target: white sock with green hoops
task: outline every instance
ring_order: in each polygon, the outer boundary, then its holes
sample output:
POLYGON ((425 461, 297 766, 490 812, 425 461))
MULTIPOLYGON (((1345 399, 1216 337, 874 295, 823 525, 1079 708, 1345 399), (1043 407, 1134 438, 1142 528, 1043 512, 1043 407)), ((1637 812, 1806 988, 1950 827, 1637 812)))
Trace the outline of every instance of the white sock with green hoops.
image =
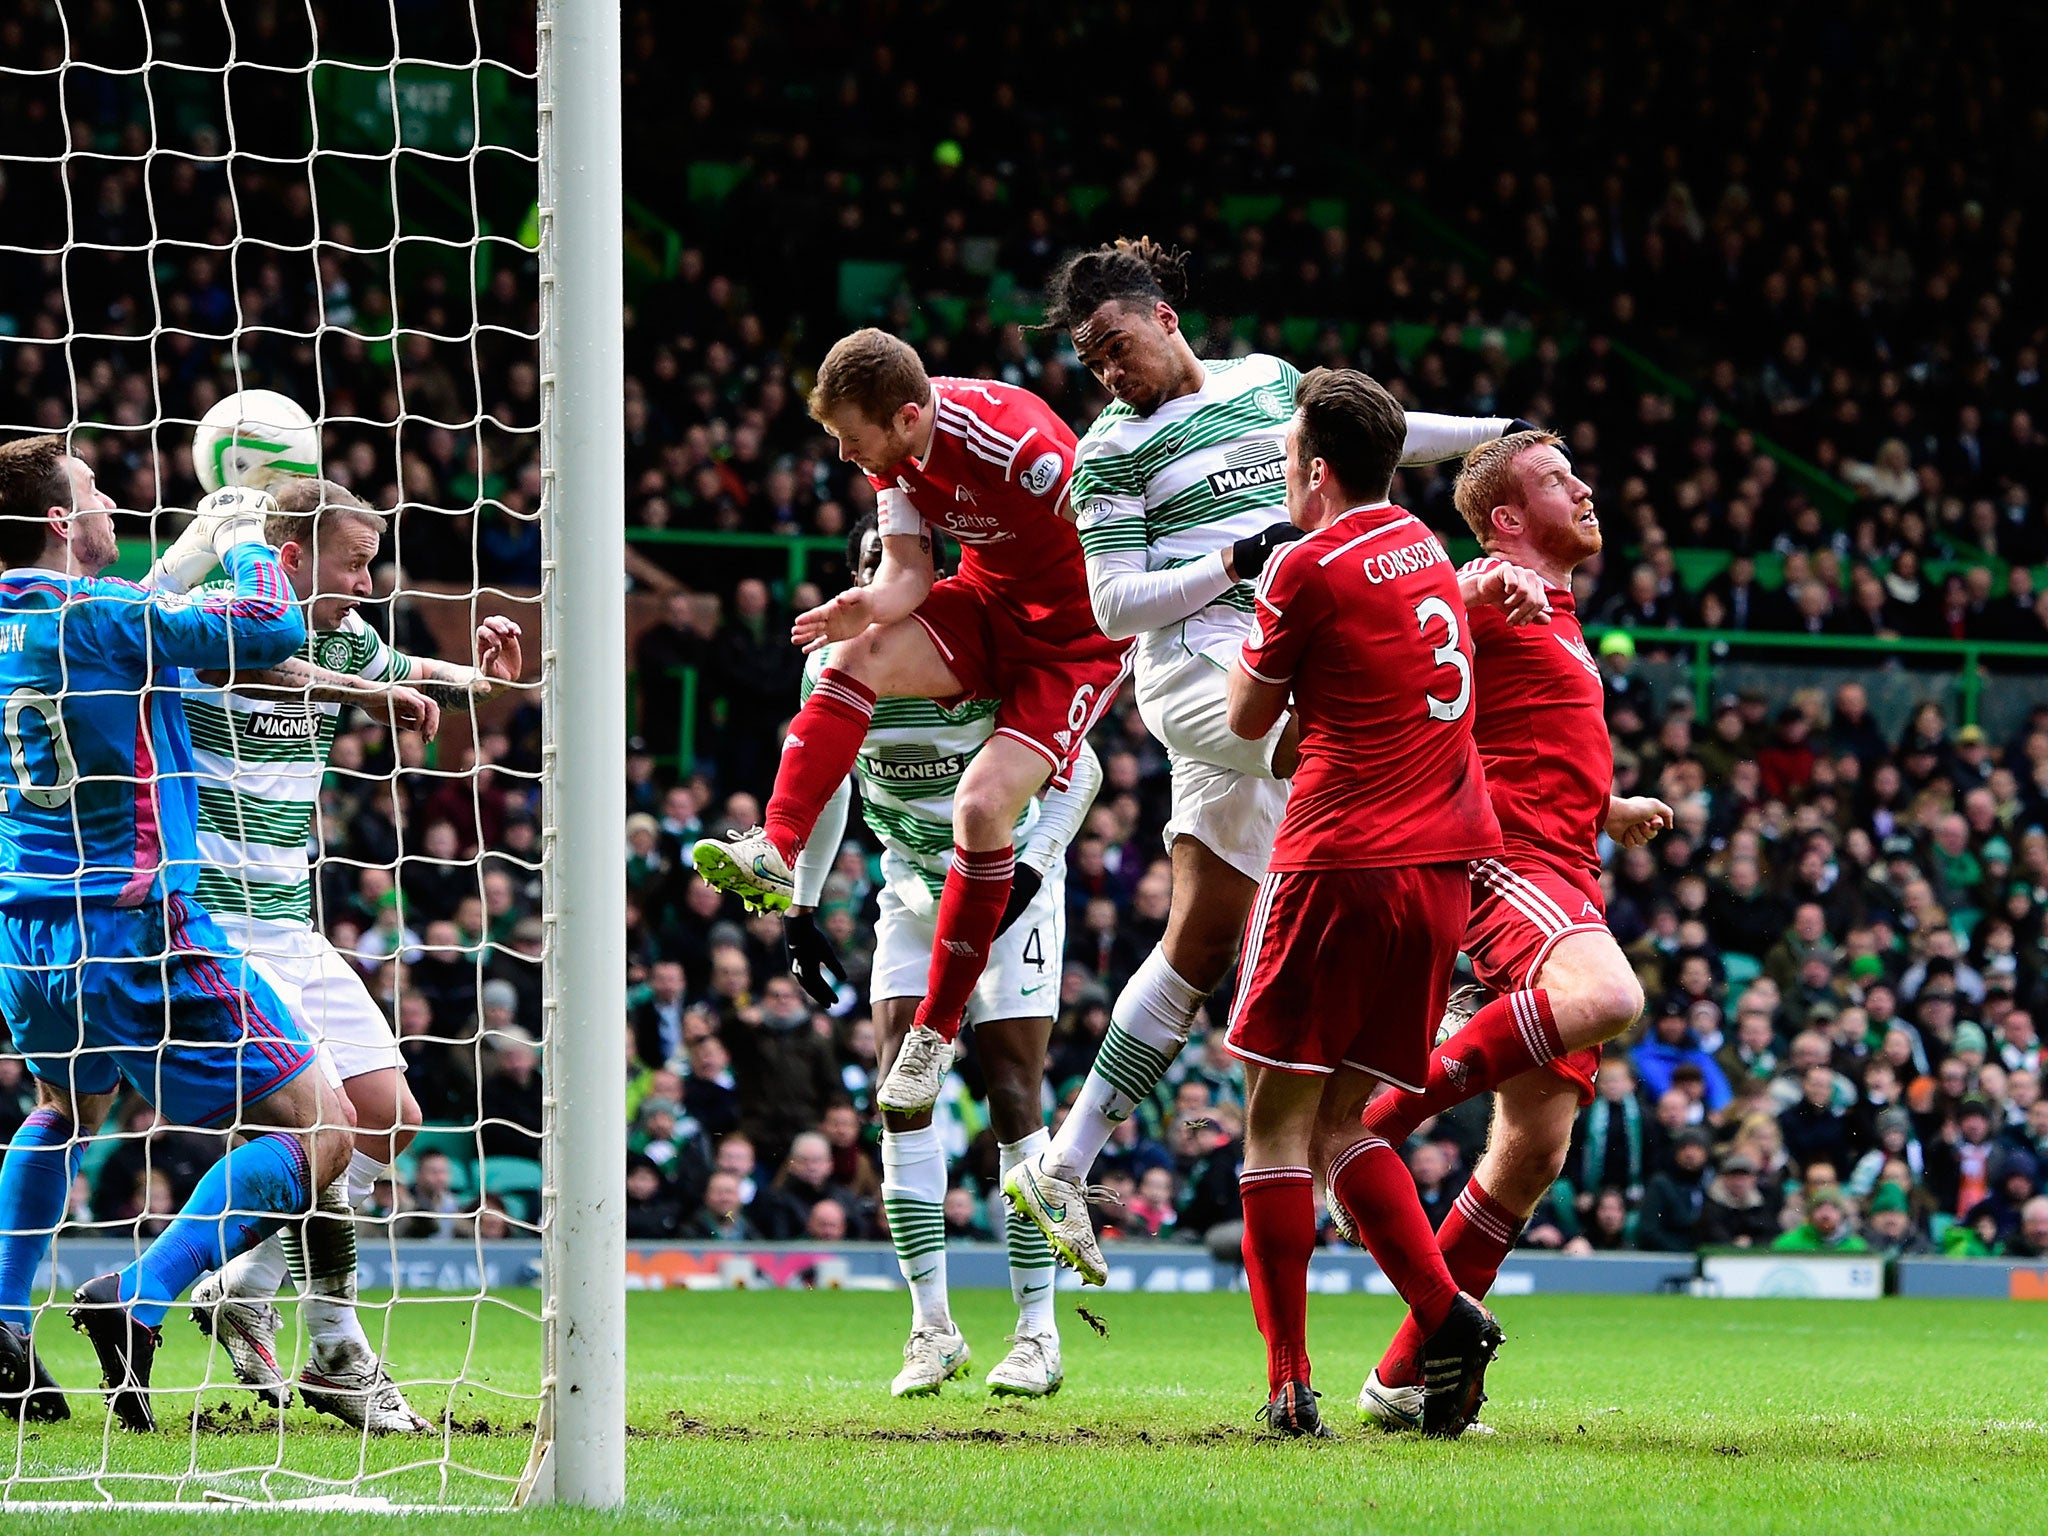
POLYGON ((946 1189, 946 1160, 936 1126, 899 1133, 885 1129, 882 1137, 883 1204, 900 1270, 912 1292, 914 1328, 950 1329, 943 1206, 946 1189))

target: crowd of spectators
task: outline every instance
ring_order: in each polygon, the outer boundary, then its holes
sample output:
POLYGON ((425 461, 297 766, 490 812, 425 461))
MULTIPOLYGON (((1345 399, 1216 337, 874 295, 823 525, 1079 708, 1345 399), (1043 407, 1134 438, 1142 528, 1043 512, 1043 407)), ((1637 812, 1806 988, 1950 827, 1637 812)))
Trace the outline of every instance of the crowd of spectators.
MULTIPOLYGON (((744 7, 680 92, 667 70, 674 22, 652 7, 628 15, 633 99, 742 178, 720 208, 661 201, 692 232, 673 281, 636 304, 629 340, 633 519, 647 526, 837 536, 868 499, 801 416, 801 365, 848 323, 821 251, 903 266, 884 315, 940 368, 1028 385, 1083 428, 1101 401, 1058 337, 1004 311, 1000 273, 1027 296, 1063 249, 1116 234, 1151 232, 1191 250, 1191 335, 1207 356, 1263 348, 1366 367, 1419 409, 1532 415, 1563 432, 1609 527, 1609 555, 1581 573, 1580 611, 1628 630, 1649 659, 1665 627, 2035 641, 2048 637, 2029 566, 2048 556, 2037 500, 2048 477, 2040 404, 2043 309, 2014 277, 2045 211, 2023 164, 2048 128, 2008 87, 2039 29, 1999 46, 1901 6, 1870 4, 1858 25, 1691 15, 1544 38, 1507 5, 1449 6, 1401 19, 1328 6, 1291 20, 1230 8, 1185 35, 1128 9, 984 10, 875 45, 829 6, 744 7), (1114 76, 1099 111, 1061 114, 1036 81, 1114 76), (1680 580, 1676 551, 1705 546, 1734 558, 1696 591, 1680 580), (1230 194, 1269 199, 1246 220, 1230 194)), ((1887 734, 1856 687, 1774 709, 1761 697, 1656 698, 1619 640, 1603 657, 1623 787, 1654 788, 1681 808, 1680 832, 1613 863, 1613 920, 1655 999, 1637 1038, 1618 1043, 1561 1191, 1528 1240, 1555 1246, 1695 1245, 1705 1207, 1752 1177, 1741 1244, 1896 1228, 1878 1113, 1903 1106, 1910 1229, 1919 1243, 2021 1250, 2045 1132, 2028 1024, 2043 1004, 2048 735, 1994 743, 1929 709, 1887 734), (1838 1082, 1831 1140, 1798 1107, 1818 1028, 1838 1082), (1985 944, 2012 957, 1987 996, 1948 1004, 1944 948, 1971 973, 1985 944), (1910 1048, 1892 1087, 1866 1085, 1865 1060, 1910 1048), (1966 1094, 1938 1092, 1961 1044, 1966 1094)), ((686 580, 639 651, 643 709, 632 867, 643 952, 683 961, 663 1059, 640 1030, 636 1082, 663 1117, 703 1063, 731 1086, 746 1178, 791 1139, 768 1104, 866 1114, 873 1034, 860 1008, 798 1024, 771 923, 746 923, 688 876, 687 839, 753 820, 790 692, 778 621, 811 590, 690 579, 706 552, 677 546, 666 574, 686 580), (684 665, 700 670, 699 760, 668 777, 684 665)), ((1099 733, 1108 782, 1070 858, 1068 972, 1047 1084, 1050 1115, 1086 1067, 1117 988, 1158 936, 1166 908, 1164 758, 1128 709, 1099 733)), ((1116 1231, 1192 1237, 1233 1216, 1242 1073, 1202 1035, 1096 1172, 1125 1196, 1116 1231)), ((969 1063, 942 1116, 958 1161, 960 1229, 986 1227, 993 1159, 969 1063)), ((1485 1132, 1483 1103, 1432 1127, 1413 1157, 1434 1211, 1447 1210, 1485 1132)), ((649 1230, 681 1220, 725 1159, 715 1130, 685 1160, 651 1157, 649 1230)), ((826 1130, 831 1180, 777 1179, 875 1236, 879 1215, 852 1192, 858 1148, 826 1130)), ((827 914, 860 979, 871 872, 848 855, 827 914)), ((1454 532, 1442 474, 1405 474, 1399 498, 1454 532)), ((755 1231, 801 1230, 778 1194, 755 1231)))
MULTIPOLYGON (((2037 1020, 2048 1007, 2048 703, 2006 744, 1970 728, 1950 733, 1930 706, 1895 740, 1873 725, 1861 685, 1849 683, 1772 717, 1756 697, 1725 696, 1697 731, 1689 694, 1663 702, 1609 689, 1621 791, 1653 790, 1678 808, 1678 828, 1649 848, 1608 853, 1607 916, 1651 999, 1639 1028, 1609 1048, 1594 1103, 1582 1112, 1565 1175, 1523 1241, 1569 1251, 1733 1247, 2041 1256, 2048 1251, 2048 1125, 2037 1020)), ((819 1012, 785 974, 775 919, 742 920, 688 869, 689 841, 755 819, 751 795, 714 804, 701 777, 637 814, 630 880, 649 987, 627 1030, 635 1119, 636 1234, 782 1238, 882 1234, 871 1136, 874 1028, 856 999, 873 943, 863 917, 875 872, 856 844, 842 854, 823 908, 853 977, 846 1007, 819 1012), (727 1173, 744 1199, 723 1210, 727 1173)), ((1156 838, 1162 809, 1157 753, 1127 724, 1106 751, 1106 786, 1070 856, 1067 959, 1045 1096, 1053 1121, 1086 1071, 1115 993, 1162 928, 1170 877, 1156 838)), ((1224 991, 1157 1092, 1121 1130, 1095 1175, 1125 1200, 1102 1210, 1108 1235, 1195 1238, 1234 1217, 1245 1098, 1242 1067, 1219 1048, 1224 991)), ((988 1232, 996 1148, 977 1103, 971 1054, 938 1111, 959 1175, 948 1222, 962 1234, 988 1232)), ((1423 1127, 1409 1153, 1432 1216, 1445 1214, 1484 1143, 1487 1106, 1478 1100, 1423 1127)))
MULTIPOLYGON (((2018 275, 2039 250, 2048 119, 2032 102, 2042 23, 1959 26, 1959 6, 1865 0, 1845 18, 1669 9, 1555 35, 1495 0, 1400 14, 1337 2, 1281 14, 1236 4, 1169 19, 1126 5, 848 8, 825 0, 755 0, 715 14, 627 5, 628 194, 679 232, 672 272, 635 278, 626 331, 630 583, 657 611, 635 640, 637 735, 629 760, 631 1229, 636 1237, 877 1237, 873 1027, 862 998, 875 872, 861 848, 843 856, 823 915, 854 976, 841 1007, 820 1013, 789 979, 777 923, 741 914, 689 874, 689 841, 758 819, 797 682, 787 616, 846 578, 829 546, 792 583, 784 552, 661 542, 673 529, 837 539, 871 499, 803 413, 805 370, 842 329, 874 317, 914 338, 934 370, 998 377, 1041 393, 1080 430, 1102 402, 1060 335, 1031 328, 1035 287, 1067 248, 1147 232, 1190 251, 1190 334, 1206 356, 1261 349, 1366 367, 1415 408, 1532 417, 1561 431, 1603 511, 1609 552, 1582 572, 1580 612, 1626 629, 1649 658, 1664 627, 2040 641, 2048 602, 2026 567, 2044 559, 2043 301, 2018 275), (841 260, 900 266, 871 314, 841 309, 841 260), (1695 587, 1678 556, 1701 548, 1733 562, 1695 587)), ((1611 915, 1654 1000, 1637 1037, 1615 1045, 1562 1187, 1528 1240, 1591 1247, 1882 1240, 2025 1251, 2045 1222, 2035 1019, 2048 1001, 2048 731, 1993 742, 1934 708, 1885 730, 1854 690, 1771 703, 1660 694, 1620 643, 1603 655, 1622 787, 1652 788, 1681 809, 1677 833, 1611 861, 1611 915)), ((77 441, 125 506, 190 503, 189 422, 239 377, 317 405, 331 474, 399 514, 385 587, 530 588, 539 574, 533 264, 494 240, 473 292, 461 262, 404 269, 298 166, 220 149, 299 131, 303 84, 288 75, 157 120, 115 39, 104 72, 0 81, 44 143, 0 178, 0 417, 17 426, 93 425, 77 441)), ((531 862, 538 722, 528 713, 477 739, 485 793, 374 728, 344 735, 326 816, 322 919, 388 998, 431 1117, 525 1127, 539 1003, 531 862)), ((1097 732, 1107 780, 1070 857, 1067 964, 1045 1098, 1056 1117, 1167 910, 1165 759, 1126 701, 1097 732)), ((1192 1239, 1233 1218, 1244 1083, 1210 1012, 1196 1041, 1104 1159, 1119 1235, 1192 1239)), ((956 1172, 948 1228, 988 1233, 995 1162, 971 1052, 940 1109, 956 1172)), ((382 1198, 423 1232, 496 1222, 430 1153, 382 1198)), ((1412 1155, 1433 1212, 1446 1210, 1484 1132, 1483 1104, 1430 1127, 1412 1155)), ((95 1219, 146 1220, 164 1194, 108 1161, 95 1219)), ((0 44, 29 59, 58 45, 41 6, 0 6, 0 44)), ((1447 533, 1458 530, 1443 471, 1410 472, 1397 495, 1447 533)), ((150 38, 160 58, 207 47, 198 5, 180 35, 150 38)), ((290 54, 273 17, 236 46, 290 54)))

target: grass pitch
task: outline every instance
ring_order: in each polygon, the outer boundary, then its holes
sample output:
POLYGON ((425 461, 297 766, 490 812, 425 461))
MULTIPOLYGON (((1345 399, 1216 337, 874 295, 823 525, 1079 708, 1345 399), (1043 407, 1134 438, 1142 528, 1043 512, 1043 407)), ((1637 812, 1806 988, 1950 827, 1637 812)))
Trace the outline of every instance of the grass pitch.
MULTIPOLYGON (((1243 1296, 1090 1295, 1082 1301, 1110 1330, 1099 1338, 1061 1297, 1067 1388, 1046 1404, 991 1400, 980 1385, 1013 1318, 1006 1295, 965 1292, 955 1310, 977 1353, 971 1383, 910 1403, 887 1398, 908 1311, 901 1294, 666 1293, 631 1298, 628 1527, 727 1533, 753 1530, 1023 1533, 1341 1531, 2014 1531, 2038 1527, 2048 1475, 2048 1310, 1997 1302, 1759 1302, 1656 1298, 1513 1298, 1501 1307, 1510 1340, 1490 1379, 1492 1438, 1443 1444, 1362 1432, 1349 1405, 1399 1315, 1394 1302, 1368 1297, 1315 1298, 1310 1339, 1337 1443, 1273 1443, 1255 1434, 1252 1415, 1263 1398, 1262 1352, 1243 1296)), ((99 1404, 78 1396, 74 1423, 9 1445, 29 1475, 108 1467, 164 1472, 273 1462, 327 1477, 417 1460, 418 1447, 360 1441, 297 1409, 281 1434, 218 1389, 161 1408, 166 1430, 147 1440, 104 1438, 99 1404)), ((530 1390, 538 1367, 535 1325, 509 1314, 441 1304, 401 1310, 396 1359, 407 1375, 489 1371, 492 1381, 414 1404, 461 1427, 447 1443, 463 1464, 515 1476, 524 1459, 530 1408, 493 1392, 530 1390)), ((618 1516, 553 1510, 497 1519, 462 1517, 459 1530, 615 1531, 618 1516)), ((232 1517, 235 1531, 357 1534, 379 1516, 247 1513, 232 1517)), ((200 1340, 173 1313, 160 1381, 200 1380, 200 1340)), ((49 1331, 51 1367, 71 1386, 92 1379, 83 1341, 49 1331)), ((43 1515, 13 1507, 8 1530, 107 1529, 107 1517, 43 1515)), ((396 1498, 433 1496, 437 1473, 397 1472, 372 1485, 396 1498)), ((151 1530, 220 1530, 218 1512, 149 1517, 151 1530)), ((450 1484, 450 1496, 472 1504, 503 1495, 476 1481, 450 1484)), ((271 1477, 276 1493, 304 1492, 305 1483, 271 1477)), ((222 1484, 260 1497, 249 1475, 222 1484)))

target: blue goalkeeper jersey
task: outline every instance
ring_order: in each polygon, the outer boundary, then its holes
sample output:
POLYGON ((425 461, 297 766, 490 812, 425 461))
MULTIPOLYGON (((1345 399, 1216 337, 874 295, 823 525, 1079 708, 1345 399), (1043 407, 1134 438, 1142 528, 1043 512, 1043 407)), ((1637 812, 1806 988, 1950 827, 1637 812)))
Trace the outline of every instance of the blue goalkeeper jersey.
POLYGON ((196 850, 197 796, 192 750, 177 669, 258 669, 276 665, 295 653, 306 640, 301 612, 271 551, 256 542, 233 546, 226 561, 233 586, 182 596, 155 593, 121 580, 14 567, 0 573, 0 724, 6 754, 0 765, 0 903, 59 900, 130 908, 191 890, 201 867, 196 850))

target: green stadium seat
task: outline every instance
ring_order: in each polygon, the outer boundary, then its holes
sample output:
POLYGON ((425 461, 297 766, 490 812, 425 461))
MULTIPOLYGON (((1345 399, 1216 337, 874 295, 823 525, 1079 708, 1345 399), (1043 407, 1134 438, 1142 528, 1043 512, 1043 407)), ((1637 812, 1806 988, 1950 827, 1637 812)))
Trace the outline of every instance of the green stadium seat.
POLYGON ((431 1150, 441 1151, 457 1163, 467 1165, 475 1162, 479 1154, 476 1132, 474 1127, 430 1124, 422 1127, 407 1148, 408 1153, 414 1160, 431 1150))
POLYGON ((949 336, 957 335, 965 328, 969 306, 967 300, 951 296, 933 296, 926 299, 923 306, 927 312, 931 327, 949 336))
POLYGON ((1289 355, 1299 359, 1304 359, 1313 352, 1315 343, 1323 328, 1323 323, 1311 317, 1290 317, 1282 321, 1282 333, 1289 355))
POLYGON ((1280 213, 1283 200, 1278 194, 1232 194, 1221 199, 1220 212, 1223 219, 1235 230, 1247 224, 1262 224, 1270 221, 1280 213))
POLYGON ((1755 956, 1733 951, 1724 951, 1722 957, 1723 967, 1729 993, 1732 996, 1759 976, 1762 971, 1761 963, 1755 956))
POLYGON ((1681 584, 1688 592, 1697 593, 1732 562, 1732 557, 1727 551, 1703 548, 1673 549, 1673 560, 1681 584))
POLYGON ((722 203, 749 174, 748 165, 736 162, 699 161, 691 163, 687 169, 687 197, 694 203, 722 203))
POLYGON ((544 1177, 543 1164, 537 1159, 499 1156, 487 1159, 478 1168, 480 1195, 495 1195, 505 1202, 508 1212, 522 1221, 533 1222, 538 1219, 544 1177))
POLYGON ((902 263, 848 260, 839 263, 838 301, 841 314, 849 320, 865 323, 881 320, 903 285, 904 269, 902 263))
POLYGON ((1069 201, 1076 215, 1085 221, 1099 207, 1110 199, 1111 192, 1105 185, 1077 184, 1069 189, 1069 201))

